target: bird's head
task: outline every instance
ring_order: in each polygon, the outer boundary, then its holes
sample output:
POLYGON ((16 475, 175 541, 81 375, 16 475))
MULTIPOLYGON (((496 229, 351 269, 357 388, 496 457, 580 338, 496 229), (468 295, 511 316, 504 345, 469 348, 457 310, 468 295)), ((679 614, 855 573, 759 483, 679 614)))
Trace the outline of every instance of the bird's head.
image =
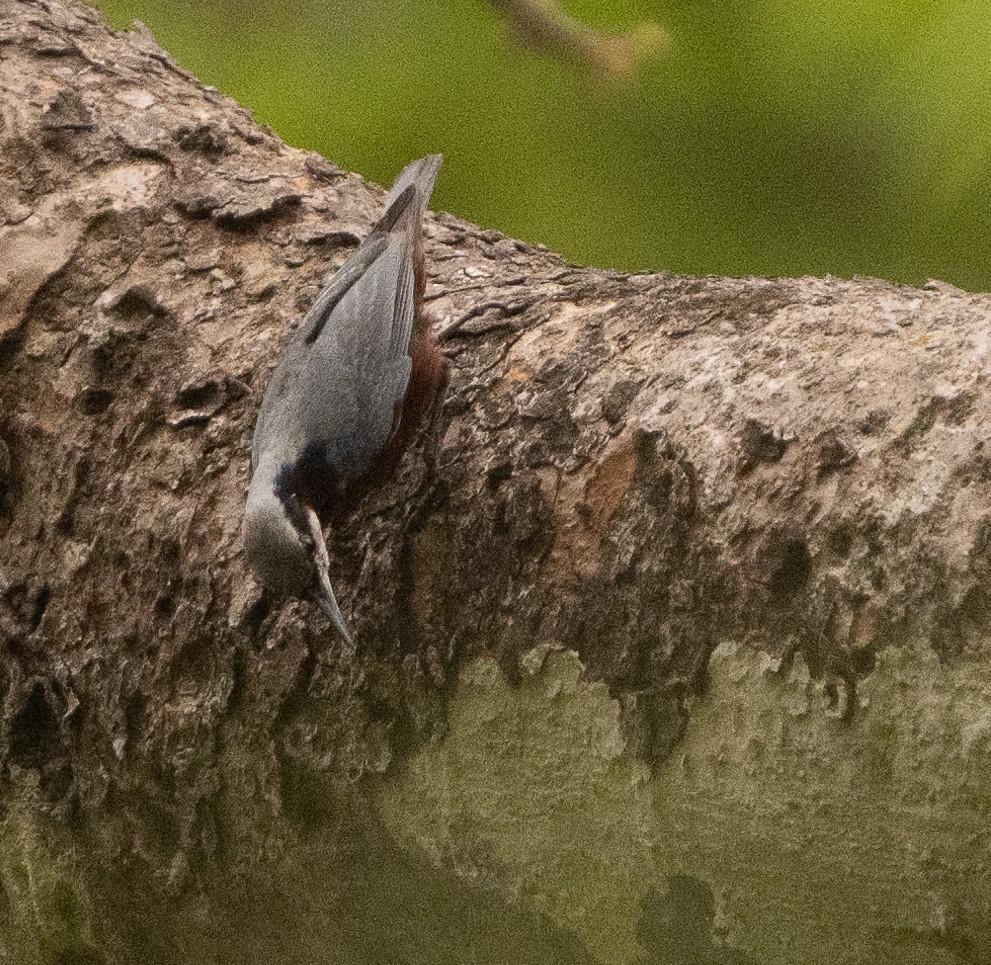
POLYGON ((258 580, 267 588, 278 593, 313 601, 321 607, 348 644, 353 642, 329 580, 329 561, 320 524, 313 509, 303 505, 295 495, 265 484, 264 474, 255 473, 249 493, 242 530, 247 561, 258 580))

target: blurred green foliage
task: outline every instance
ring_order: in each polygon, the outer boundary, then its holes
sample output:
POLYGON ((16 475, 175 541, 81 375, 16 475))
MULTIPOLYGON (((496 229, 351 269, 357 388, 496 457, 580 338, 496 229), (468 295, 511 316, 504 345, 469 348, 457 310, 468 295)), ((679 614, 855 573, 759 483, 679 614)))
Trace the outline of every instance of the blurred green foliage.
POLYGON ((584 263, 635 270, 664 268, 688 273, 874 275, 913 283, 937 277, 972 290, 991 289, 987 251, 991 214, 991 25, 986 0, 566 0, 569 13, 598 28, 623 34, 645 20, 658 21, 671 35, 669 50, 627 83, 610 82, 511 43, 505 21, 483 0, 99 0, 117 27, 139 18, 186 68, 243 103, 294 145, 316 149, 338 164, 386 184, 410 157, 435 150, 447 156, 433 206, 552 248, 584 263))

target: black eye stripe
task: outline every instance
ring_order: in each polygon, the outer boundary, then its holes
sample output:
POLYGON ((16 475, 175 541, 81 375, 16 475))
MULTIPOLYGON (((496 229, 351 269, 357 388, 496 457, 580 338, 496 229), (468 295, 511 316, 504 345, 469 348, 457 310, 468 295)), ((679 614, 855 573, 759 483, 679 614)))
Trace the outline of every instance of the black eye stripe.
POLYGON ((276 479, 274 490, 284 508, 287 517, 304 545, 311 546, 313 541, 310 536, 308 523, 303 505, 294 490, 295 473, 291 464, 286 463, 281 467, 276 479))
POLYGON ((276 494, 283 502, 287 502, 290 498, 294 497, 295 489, 295 466, 291 463, 285 462, 281 466, 276 476, 274 486, 274 490, 276 494))

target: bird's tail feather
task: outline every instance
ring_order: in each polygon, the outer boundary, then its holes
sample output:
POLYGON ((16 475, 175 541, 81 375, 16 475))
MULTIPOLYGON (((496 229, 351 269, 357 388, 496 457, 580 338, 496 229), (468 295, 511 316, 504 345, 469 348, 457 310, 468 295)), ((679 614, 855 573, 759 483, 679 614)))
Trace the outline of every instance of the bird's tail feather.
POLYGON ((391 206, 394 201, 400 197, 409 185, 415 185, 422 200, 423 209, 428 205, 443 158, 441 154, 432 154, 410 162, 397 176, 390 191, 387 201, 387 208, 391 206))
POLYGON ((442 160, 442 154, 433 154, 416 160, 407 165, 397 177, 388 195, 386 209, 375 226, 376 231, 392 232, 402 221, 409 228, 418 228, 428 204, 442 160))

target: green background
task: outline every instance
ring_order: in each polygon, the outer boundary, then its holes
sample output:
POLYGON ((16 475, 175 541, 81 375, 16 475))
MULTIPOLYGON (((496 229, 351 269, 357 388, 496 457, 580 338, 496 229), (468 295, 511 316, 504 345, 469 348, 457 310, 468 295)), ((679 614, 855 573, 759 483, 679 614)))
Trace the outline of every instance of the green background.
POLYGON ((99 4, 118 27, 140 18, 185 67, 243 103, 288 140, 385 184, 413 156, 434 150, 447 156, 433 206, 564 253, 579 262, 631 270, 660 269, 703 274, 866 274, 915 283, 934 277, 974 291, 991 289, 986 239, 991 221, 991 25, 986 0, 609 0, 564 0, 568 12, 601 29, 623 34, 644 21, 655 20, 670 33, 670 48, 628 83, 610 82, 512 43, 505 21, 483 0, 104 0, 99 4))

